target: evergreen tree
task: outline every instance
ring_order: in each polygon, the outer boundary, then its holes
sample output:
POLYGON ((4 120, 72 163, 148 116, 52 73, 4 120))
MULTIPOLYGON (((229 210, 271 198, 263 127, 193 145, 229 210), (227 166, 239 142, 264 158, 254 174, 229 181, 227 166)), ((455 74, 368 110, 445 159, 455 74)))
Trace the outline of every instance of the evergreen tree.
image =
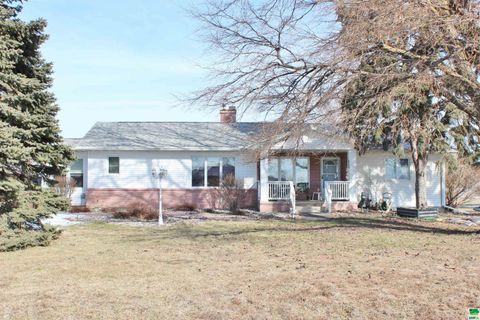
MULTIPOLYGON (((447 154, 448 151, 457 150, 459 155, 472 161, 480 156, 480 147, 478 139, 480 135, 480 125, 478 104, 480 83, 478 46, 467 41, 478 39, 480 28, 476 19, 461 18, 470 10, 474 10, 468 0, 463 3, 442 1, 438 1, 439 9, 434 11, 437 18, 433 24, 426 23, 413 27, 403 21, 396 27, 390 26, 393 30, 397 30, 397 36, 393 37, 391 31, 385 34, 380 32, 376 35, 377 45, 371 45, 358 53, 361 60, 355 74, 351 76, 345 88, 342 106, 345 116, 343 123, 356 143, 357 148, 361 153, 376 145, 382 144, 385 149, 392 149, 398 155, 405 155, 405 148, 409 150, 415 171, 416 208, 427 208, 427 162, 430 154, 434 153, 447 154)), ((377 16, 372 9, 364 18, 374 20, 377 16)), ((352 14, 346 10, 346 19, 351 19, 350 14, 358 18, 358 12, 352 14)))
POLYGON ((41 19, 25 23, 18 18, 22 1, 12 0, 0 0, 0 250, 11 250, 36 245, 46 245, 58 233, 55 229, 42 225, 40 220, 68 207, 68 201, 41 187, 37 181, 41 180, 48 185, 54 184, 54 177, 61 174, 73 159, 73 153, 62 141, 56 115, 59 109, 52 93, 48 91, 52 83, 52 64, 46 62, 41 56, 40 47, 48 37, 43 33, 47 22, 41 19))

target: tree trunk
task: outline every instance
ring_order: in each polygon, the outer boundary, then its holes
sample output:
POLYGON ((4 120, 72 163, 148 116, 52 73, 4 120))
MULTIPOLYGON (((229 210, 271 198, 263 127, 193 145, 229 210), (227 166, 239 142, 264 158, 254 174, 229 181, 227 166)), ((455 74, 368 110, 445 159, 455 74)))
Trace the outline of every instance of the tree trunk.
POLYGON ((423 209, 427 207, 427 187, 426 183, 427 161, 426 159, 418 159, 418 163, 415 167, 415 186, 416 204, 417 209, 423 209))
POLYGON ((419 151, 418 141, 412 141, 412 158, 415 169, 415 186, 416 208, 419 209, 423 209, 427 207, 427 186, 426 182, 427 166, 427 153, 419 151))

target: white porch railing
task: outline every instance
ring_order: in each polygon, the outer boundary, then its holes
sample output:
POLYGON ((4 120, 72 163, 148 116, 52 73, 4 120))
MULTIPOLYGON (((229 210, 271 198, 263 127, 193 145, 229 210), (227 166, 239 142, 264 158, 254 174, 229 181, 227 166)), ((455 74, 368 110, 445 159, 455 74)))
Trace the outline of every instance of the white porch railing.
POLYGON ((326 181, 325 184, 325 190, 327 191, 331 191, 331 200, 335 201, 340 200, 349 200, 349 181, 326 181))
POLYGON ((273 182, 268 182, 268 194, 269 200, 289 200, 290 198, 290 182, 288 181, 277 181, 273 182))
POLYGON ((296 210, 296 194, 293 182, 291 181, 278 181, 276 182, 268 182, 268 196, 270 201, 282 200, 290 202, 290 212, 294 218, 296 210))

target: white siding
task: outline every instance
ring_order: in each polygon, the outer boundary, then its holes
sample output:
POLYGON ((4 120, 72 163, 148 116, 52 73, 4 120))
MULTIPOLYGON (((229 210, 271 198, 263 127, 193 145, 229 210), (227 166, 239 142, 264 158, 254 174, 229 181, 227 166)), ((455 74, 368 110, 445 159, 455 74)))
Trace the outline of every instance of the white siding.
MULTIPOLYGON (((236 178, 243 180, 245 188, 256 187, 257 178, 257 165, 255 160, 241 153, 229 152, 194 152, 184 151, 156 152, 120 151, 116 152, 100 151, 90 151, 88 152, 77 152, 77 157, 84 159, 84 188, 78 188, 72 196, 72 204, 77 205, 82 204, 81 195, 89 188, 110 188, 137 189, 156 188, 155 182, 151 176, 152 167, 164 166, 168 171, 168 175, 163 184, 164 188, 180 189, 191 188, 191 177, 192 157, 236 157, 236 178), (120 157, 120 174, 108 174, 108 157, 120 157)), ((385 159, 394 157, 392 153, 373 151, 357 158, 356 167, 352 163, 350 170, 349 177, 353 177, 352 189, 360 196, 360 192, 368 190, 380 200, 384 191, 392 193, 393 206, 415 206, 414 177, 414 169, 410 158, 410 180, 395 179, 391 180, 385 178, 385 159)), ((437 162, 440 157, 432 156, 428 162, 427 179, 427 191, 428 205, 435 206, 441 206, 442 197, 441 192, 441 171, 437 162)))
MULTIPOLYGON (((385 179, 385 159, 394 157, 393 153, 375 151, 371 151, 362 156, 359 156, 357 160, 357 168, 356 181, 357 189, 359 194, 363 191, 368 191, 380 201, 384 192, 388 192, 392 193, 392 197, 393 207, 402 206, 415 206, 415 173, 413 164, 409 156, 404 157, 409 159, 410 169, 410 180, 396 179, 385 179)), ((438 162, 440 157, 435 155, 430 157, 427 166, 427 200, 429 206, 441 206, 442 197, 441 192, 441 171, 438 162)))
POLYGON ((244 181, 245 187, 249 188, 255 186, 256 180, 256 162, 238 154, 230 152, 147 152, 125 151, 114 152, 100 151, 90 151, 88 154, 88 188, 133 188, 137 189, 152 188, 156 187, 155 182, 151 176, 152 168, 165 167, 168 171, 168 175, 163 183, 163 188, 191 188, 191 178, 192 156, 209 157, 236 157, 236 177, 244 181), (120 174, 108 174, 108 157, 120 157, 120 174))

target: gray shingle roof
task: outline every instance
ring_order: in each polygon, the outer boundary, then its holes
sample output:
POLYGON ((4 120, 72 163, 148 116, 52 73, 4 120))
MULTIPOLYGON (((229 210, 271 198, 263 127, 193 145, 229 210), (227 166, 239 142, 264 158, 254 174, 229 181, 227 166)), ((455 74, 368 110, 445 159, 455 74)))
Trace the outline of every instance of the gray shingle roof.
POLYGON ((254 123, 240 122, 231 124, 198 122, 97 122, 83 138, 75 139, 65 139, 66 143, 76 150, 174 150, 205 151, 233 151, 247 148, 253 144, 252 137, 260 130, 263 123, 254 123))

